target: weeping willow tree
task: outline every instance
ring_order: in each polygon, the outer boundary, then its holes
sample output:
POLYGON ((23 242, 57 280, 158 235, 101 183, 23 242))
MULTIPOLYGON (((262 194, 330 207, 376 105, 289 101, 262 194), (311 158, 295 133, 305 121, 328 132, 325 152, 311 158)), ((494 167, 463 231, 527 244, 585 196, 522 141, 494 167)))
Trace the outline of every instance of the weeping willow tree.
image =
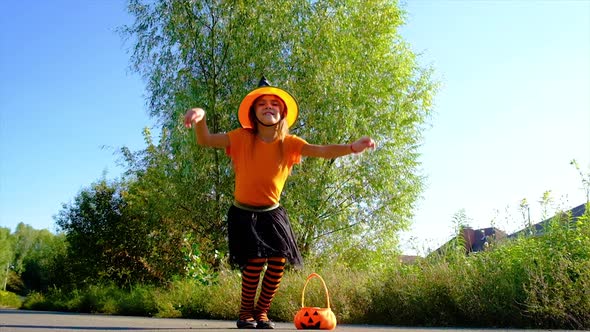
POLYGON ((233 178, 231 162, 222 150, 200 148, 196 145, 193 133, 182 126, 182 117, 188 107, 203 107, 211 132, 227 132, 238 127, 237 109, 240 102, 264 74, 274 84, 292 93, 299 101, 300 115, 291 132, 315 144, 348 143, 363 135, 370 135, 379 146, 373 151, 332 160, 308 158, 295 168, 285 188, 281 202, 288 210, 302 251, 307 257, 342 258, 352 264, 381 261, 395 251, 398 231, 408 226, 414 204, 422 189, 422 178, 419 173, 418 150, 436 86, 431 77, 431 69, 420 67, 416 56, 397 31, 404 23, 404 12, 396 1, 375 0, 307 1, 302 0, 216 1, 131 0, 127 7, 136 20, 122 29, 131 44, 131 66, 146 80, 149 112, 158 121, 164 133, 157 148, 159 158, 139 158, 128 152, 127 156, 142 190, 136 190, 136 200, 145 202, 150 192, 158 192, 154 199, 166 202, 159 218, 173 221, 169 227, 194 234, 205 253, 225 250, 225 213, 232 200, 233 178), (157 169, 160 175, 158 183, 141 184, 149 168, 157 169))

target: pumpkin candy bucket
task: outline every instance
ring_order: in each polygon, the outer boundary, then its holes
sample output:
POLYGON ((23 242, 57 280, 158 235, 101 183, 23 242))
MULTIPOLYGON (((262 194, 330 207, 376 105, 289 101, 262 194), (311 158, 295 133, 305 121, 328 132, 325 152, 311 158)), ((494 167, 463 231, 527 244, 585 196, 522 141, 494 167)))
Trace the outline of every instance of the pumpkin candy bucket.
POLYGON ((311 329, 334 330, 337 324, 336 318, 330 307, 330 302, 328 290, 324 281, 321 276, 315 273, 313 273, 308 276, 303 288, 302 295, 302 299, 301 303, 302 307, 296 314, 294 318, 294 323, 297 329, 311 329), (305 307, 304 300, 305 302, 305 290, 308 283, 312 278, 319 278, 322 283, 326 294, 326 308, 314 307, 305 307))

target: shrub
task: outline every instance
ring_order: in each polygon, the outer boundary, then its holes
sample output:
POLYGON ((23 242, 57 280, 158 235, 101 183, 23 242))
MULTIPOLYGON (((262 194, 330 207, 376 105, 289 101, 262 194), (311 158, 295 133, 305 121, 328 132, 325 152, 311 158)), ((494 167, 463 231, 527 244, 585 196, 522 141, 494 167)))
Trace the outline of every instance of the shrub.
POLYGON ((14 293, 0 290, 0 307, 5 308, 12 308, 16 309, 20 308, 22 304, 22 300, 19 297, 19 296, 14 293))

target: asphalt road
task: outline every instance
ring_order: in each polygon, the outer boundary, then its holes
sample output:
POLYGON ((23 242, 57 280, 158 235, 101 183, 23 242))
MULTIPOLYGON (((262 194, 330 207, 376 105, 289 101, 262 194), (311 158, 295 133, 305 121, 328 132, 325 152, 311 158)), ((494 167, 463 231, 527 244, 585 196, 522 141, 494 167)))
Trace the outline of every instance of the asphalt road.
MULTIPOLYGON (((33 311, 5 309, 0 309, 0 332, 18 332, 31 331, 36 332, 59 331, 69 332, 78 331, 172 331, 176 332, 187 331, 214 331, 218 332, 225 331, 236 331, 237 329, 234 321, 175 319, 119 316, 33 311)), ((518 330, 480 329, 416 328, 351 325, 338 325, 335 331, 358 332, 392 331, 401 332, 435 332, 439 331, 450 332, 457 331, 464 332, 495 331, 509 331, 513 332, 518 330)), ((292 323, 277 323, 276 330, 297 330, 292 323)), ((536 330, 540 331, 550 331, 548 330, 536 330)))

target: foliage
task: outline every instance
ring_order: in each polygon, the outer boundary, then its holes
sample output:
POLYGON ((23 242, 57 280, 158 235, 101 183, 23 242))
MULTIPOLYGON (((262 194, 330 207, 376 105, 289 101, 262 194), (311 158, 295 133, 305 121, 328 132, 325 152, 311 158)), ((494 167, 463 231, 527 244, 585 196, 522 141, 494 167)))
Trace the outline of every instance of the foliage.
POLYGON ((6 287, 11 264, 13 260, 14 253, 13 252, 13 246, 11 242, 10 229, 4 227, 0 227, 0 278, 1 286, 0 290, 6 291, 6 287))
MULTIPOLYGON (((455 326, 566 329, 589 329, 590 323, 590 211, 573 222, 567 215, 554 219, 549 231, 538 237, 521 237, 496 244, 485 251, 470 255, 455 256, 451 259, 438 255, 407 265, 398 264, 382 270, 359 270, 336 264, 329 266, 310 265, 300 270, 290 270, 284 277, 269 314, 274 320, 290 322, 301 305, 301 292, 306 276, 313 271, 324 277, 330 293, 332 307, 340 324, 377 324, 411 326, 455 326)), ((81 311, 168 317, 202 318, 234 320, 239 307, 240 295, 240 274, 223 266, 219 271, 216 282, 208 285, 193 279, 178 279, 163 287, 135 286, 123 290, 111 284, 88 287, 82 290, 65 291, 54 289, 44 294, 34 293, 29 296, 22 307, 29 309, 81 311)), ((306 305, 325 306, 325 294, 320 284, 310 283, 306 291, 306 305)))
POLYGON ((183 240, 183 246, 181 250, 184 255, 185 268, 186 272, 186 277, 191 278, 205 285, 211 285, 217 280, 218 272, 216 271, 202 259, 198 243, 195 242, 192 234, 188 234, 183 240))
POLYGON ((132 67, 146 78, 150 113, 160 121, 163 129, 160 143, 137 153, 124 150, 130 173, 141 193, 136 200, 148 206, 161 204, 157 211, 163 227, 172 232, 171 221, 184 233, 197 234, 203 258, 215 267, 221 264, 213 252, 225 252, 225 211, 231 202, 233 186, 231 164, 222 151, 196 148, 193 134, 182 127, 180 117, 188 107, 200 106, 206 108, 209 127, 214 132, 226 132, 238 126, 235 110, 241 99, 254 85, 263 73, 274 83, 292 92, 300 102, 300 117, 292 132, 314 143, 349 142, 361 133, 370 135, 378 141, 379 147, 371 156, 343 158, 339 160, 310 160, 295 168, 281 200, 292 214, 299 243, 306 256, 328 255, 330 261, 342 252, 347 259, 379 252, 384 265, 396 246, 396 232, 408 224, 413 204, 423 186, 418 172, 417 149, 424 123, 429 113, 436 84, 431 81, 429 69, 420 68, 413 53, 397 32, 403 21, 403 14, 396 1, 283 1, 279 7, 273 2, 156 1, 147 3, 131 0, 128 9, 136 19, 132 25, 123 27, 122 32, 133 41, 132 67))
MULTIPOLYGON (((565 213, 560 213, 551 219, 543 234, 536 236, 523 235, 517 238, 494 243, 485 251, 465 256, 464 247, 422 259, 411 265, 396 264, 382 269, 354 269, 336 262, 330 263, 309 264, 301 270, 291 270, 284 276, 279 293, 273 302, 270 314, 276 321, 291 321, 300 306, 301 292, 306 276, 313 271, 323 276, 330 290, 332 307, 340 324, 353 323, 417 326, 459 326, 564 329, 589 329, 590 323, 590 210, 586 209, 584 215, 576 219, 565 213)), ((225 319, 234 320, 239 307, 240 295, 240 274, 223 265, 217 272, 214 282, 208 283, 196 278, 178 279, 160 287, 139 285, 122 289, 111 283, 71 290, 51 289, 44 294, 32 293, 23 304, 23 308, 34 309, 78 311, 170 317, 225 319)), ((325 305, 325 294, 319 284, 310 283, 306 291, 306 305, 325 305)))
POLYGON ((18 297, 18 295, 14 293, 1 290, 0 291, 0 308, 20 308, 22 304, 22 300, 18 297))
POLYGON ((563 326, 564 322, 576 329, 587 328, 590 322, 590 204, 587 204, 584 215, 575 220, 565 213, 552 218, 547 231, 548 235, 532 238, 530 247, 537 253, 536 259, 530 265, 530 283, 525 286, 525 290, 528 297, 527 310, 538 324, 557 326, 563 326))
POLYGON ((65 234, 68 244, 68 249, 66 261, 66 274, 71 280, 72 286, 90 284, 107 280, 113 281, 120 285, 129 285, 131 281, 136 282, 145 282, 164 279, 166 271, 154 268, 145 255, 153 254, 150 250, 158 251, 156 247, 149 246, 152 235, 142 222, 131 215, 127 214, 126 203, 123 197, 125 188, 122 183, 114 182, 109 183, 104 179, 82 190, 75 198, 73 203, 64 204, 63 208, 56 217, 56 223, 65 234))
POLYGON ((147 286, 138 286, 122 289, 111 283, 90 285, 82 289, 73 289, 69 290, 55 289, 51 289, 43 293, 35 292, 31 293, 25 300, 22 306, 24 309, 35 310, 45 310, 69 312, 103 313, 110 314, 146 316, 152 316, 157 312, 155 300, 153 295, 156 291, 155 287, 147 286))
POLYGON ((582 185, 582 187, 585 193, 586 198, 586 202, 590 202, 590 169, 589 169, 585 171, 583 170, 575 159, 574 159, 570 161, 570 164, 575 168, 578 173, 579 174, 582 185))
POLYGON ((64 234, 59 234, 55 235, 45 229, 37 231, 33 249, 28 254, 24 262, 24 269, 20 275, 27 291, 34 290, 42 291, 54 286, 62 284, 62 274, 64 267, 64 260, 67 249, 67 245, 64 234))
POLYGON ((63 258, 65 254, 66 243, 63 235, 55 235, 45 229, 37 230, 30 226, 20 222, 16 228, 15 232, 11 234, 8 228, 0 228, 0 262, 1 268, 0 272, 2 287, 19 294, 24 295, 33 290, 41 291, 57 284, 61 284, 63 258))
MULTIPOLYGON (((331 296, 332 309, 336 314, 339 324, 377 324, 411 326, 455 326, 566 329, 589 329, 590 324, 590 213, 587 209, 586 214, 574 221, 566 215, 554 219, 552 225, 545 234, 535 237, 523 237, 498 243, 485 251, 470 255, 455 256, 451 259, 438 255, 407 265, 398 264, 382 270, 359 270, 336 264, 329 266, 316 266, 311 264, 300 270, 291 270, 286 273, 269 314, 274 320, 290 322, 301 305, 301 292, 306 276, 313 271, 319 273, 325 280, 331 296)), ((22 307, 32 309, 101 312, 119 314, 131 314, 164 317, 206 318, 234 320, 239 307, 240 295, 240 274, 225 267, 219 270, 216 283, 207 285, 194 279, 175 280, 164 287, 134 286, 124 290, 108 284, 70 291, 52 290, 43 295, 36 293, 30 295, 22 307)), ((319 284, 310 283, 306 291, 306 305, 325 306, 325 293, 319 284)))
MULTIPOLYGON (((203 174, 198 178, 194 178, 192 173, 188 171, 190 162, 170 153, 164 144, 154 144, 150 132, 147 128, 143 133, 147 146, 146 150, 134 153, 125 148, 122 150, 128 169, 125 175, 127 187, 123 195, 126 205, 127 216, 144 229, 148 236, 149 241, 146 245, 146 251, 153 253, 150 261, 162 271, 172 271, 167 275, 186 275, 185 249, 198 243, 200 253, 199 257, 204 264, 214 267, 221 265, 221 256, 217 254, 216 250, 224 252, 227 247, 225 236, 225 222, 215 200, 207 194, 195 195, 195 182, 200 183, 208 178, 208 174, 203 174), (209 220, 204 217, 214 210, 219 210, 219 215, 213 220, 209 220)), ((160 139, 162 143, 168 140, 168 130, 164 130, 160 139)))
MULTIPOLYGON (((136 153, 123 149, 125 160, 129 167, 125 179, 120 181, 101 180, 80 191, 71 204, 65 204, 56 218, 56 222, 69 243, 65 270, 72 287, 81 287, 98 282, 112 281, 123 286, 139 283, 164 283, 176 276, 194 275, 197 269, 201 269, 198 276, 210 283, 215 277, 214 267, 220 264, 222 257, 214 248, 222 250, 226 247, 224 232, 214 232, 211 225, 205 222, 196 214, 193 219, 187 217, 186 211, 184 202, 179 202, 180 197, 191 197, 191 187, 181 180, 186 172, 178 171, 174 160, 164 148, 153 144, 150 132, 146 128, 144 135, 148 147, 144 152, 136 153), (197 245, 199 250, 197 266, 192 260, 193 254, 185 250, 193 250, 197 245), (185 192, 181 194, 177 191, 181 186, 185 192)), ((223 229, 219 222, 216 227, 223 229)))

